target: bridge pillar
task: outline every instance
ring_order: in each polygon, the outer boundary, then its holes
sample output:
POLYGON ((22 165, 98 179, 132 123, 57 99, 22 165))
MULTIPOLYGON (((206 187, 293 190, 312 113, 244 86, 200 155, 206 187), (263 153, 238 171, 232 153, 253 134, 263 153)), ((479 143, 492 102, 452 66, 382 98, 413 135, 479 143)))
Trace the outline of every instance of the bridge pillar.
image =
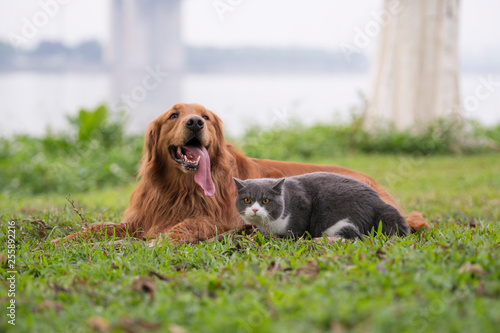
POLYGON ((127 70, 135 70, 158 65, 163 69, 172 73, 181 73, 184 68, 184 48, 181 38, 181 25, 180 10, 181 0, 113 0, 112 11, 112 64, 113 68, 120 67, 127 70))
POLYGON ((181 0, 112 0, 112 28, 110 50, 110 66, 112 70, 111 83, 111 107, 115 110, 126 110, 129 121, 129 130, 136 132, 142 132, 148 123, 155 117, 175 103, 182 101, 182 87, 184 64, 184 48, 181 38, 181 15, 180 10, 181 0))

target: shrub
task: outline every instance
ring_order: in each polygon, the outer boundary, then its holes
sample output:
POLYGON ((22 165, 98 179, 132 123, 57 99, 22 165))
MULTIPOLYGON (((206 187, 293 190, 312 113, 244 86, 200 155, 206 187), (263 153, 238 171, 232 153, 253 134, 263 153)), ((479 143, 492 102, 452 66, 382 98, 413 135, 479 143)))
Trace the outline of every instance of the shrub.
POLYGON ((425 155, 438 154, 475 153, 494 150, 498 150, 500 142, 500 126, 489 128, 485 128, 474 122, 469 122, 458 124, 444 120, 440 120, 428 126, 426 130, 419 133, 408 130, 400 132, 389 126, 368 131, 363 128, 361 118, 355 116, 351 123, 345 124, 324 124, 308 127, 295 123, 287 128, 275 128, 262 130, 257 127, 250 128, 242 138, 233 141, 249 155, 256 158, 262 158, 292 160, 302 160, 319 159, 352 153, 376 153, 425 155))
MULTIPOLYGON (((69 117, 70 131, 66 133, 53 133, 49 131, 41 138, 32 137, 27 135, 18 135, 11 138, 0 138, 0 187, 4 193, 35 194, 46 192, 55 192, 64 194, 85 191, 92 189, 133 183, 143 147, 143 136, 124 135, 125 120, 122 114, 111 115, 105 106, 100 106, 93 111, 82 110, 74 117, 69 117)), ((452 123, 444 121, 437 122, 418 135, 409 131, 398 132, 391 128, 378 129, 369 133, 363 129, 361 117, 353 117, 352 121, 346 124, 322 124, 309 127, 294 123, 285 128, 276 128, 264 130, 256 127, 249 129, 242 138, 233 141, 251 157, 281 160, 311 161, 352 153, 390 153, 423 155, 440 154, 473 153, 497 149, 500 142, 500 126, 485 128, 473 122, 458 127, 452 123)))
POLYGON ((143 146, 143 136, 124 136, 124 121, 122 116, 112 121, 108 111, 103 105, 93 111, 81 110, 75 118, 69 118, 71 129, 70 133, 54 133, 48 132, 43 138, 36 138, 25 135, 18 135, 10 139, 0 139, 0 186, 5 193, 36 194, 44 192, 52 192, 65 193, 83 191, 98 187, 111 186, 133 182, 143 146))

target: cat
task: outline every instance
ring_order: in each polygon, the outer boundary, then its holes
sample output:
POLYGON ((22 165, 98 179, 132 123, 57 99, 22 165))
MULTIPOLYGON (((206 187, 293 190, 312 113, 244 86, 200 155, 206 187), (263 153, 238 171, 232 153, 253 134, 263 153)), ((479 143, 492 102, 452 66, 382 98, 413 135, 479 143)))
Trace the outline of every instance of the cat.
POLYGON ((236 207, 240 215, 247 223, 255 225, 265 235, 273 234, 282 237, 301 237, 307 232, 313 237, 334 236, 350 239, 363 239, 363 235, 369 235, 372 229, 378 230, 380 221, 382 221, 382 232, 388 235, 409 235, 409 226, 397 209, 383 201, 374 190, 367 185, 353 178, 325 172, 316 172, 297 176, 278 179, 267 178, 242 180, 233 178, 237 188, 236 207))

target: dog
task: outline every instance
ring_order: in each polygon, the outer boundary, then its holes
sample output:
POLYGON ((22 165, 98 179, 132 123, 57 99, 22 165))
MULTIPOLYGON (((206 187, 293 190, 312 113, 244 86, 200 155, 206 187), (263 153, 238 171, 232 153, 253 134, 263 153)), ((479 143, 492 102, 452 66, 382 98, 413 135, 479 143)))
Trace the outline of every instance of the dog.
POLYGON ((374 189, 385 202, 393 206, 402 214, 413 231, 429 227, 420 212, 405 214, 388 192, 372 178, 362 173, 338 166, 309 164, 258 159, 247 157, 225 141, 223 134, 222 122, 217 115, 198 104, 178 104, 174 105, 151 122, 146 129, 145 142, 137 186, 131 195, 129 206, 125 212, 123 222, 118 224, 94 224, 82 232, 72 234, 62 239, 57 239, 54 243, 79 238, 88 239, 100 233, 120 237, 131 236, 143 239, 161 239, 161 235, 176 244, 200 242, 243 225, 242 221, 234 205, 234 201, 237 193, 233 183, 232 176, 240 179, 261 178, 278 178, 320 171, 335 173, 352 177, 365 183, 374 189))

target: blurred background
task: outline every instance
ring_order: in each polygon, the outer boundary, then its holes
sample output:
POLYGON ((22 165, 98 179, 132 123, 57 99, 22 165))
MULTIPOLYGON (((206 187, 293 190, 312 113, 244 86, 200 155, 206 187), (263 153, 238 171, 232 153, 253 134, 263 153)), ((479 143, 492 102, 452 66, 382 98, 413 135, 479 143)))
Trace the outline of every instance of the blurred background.
MULTIPOLYGON (((224 120, 226 136, 251 157, 345 165, 375 175, 387 182, 367 156, 358 158, 352 166, 338 158, 359 154, 393 154, 417 156, 473 154, 500 150, 500 42, 498 38, 500 2, 496 0, 444 0, 428 1, 404 0, 359 0, 350 2, 338 0, 34 0, 15 1, 0 0, 0 194, 66 193, 133 184, 143 145, 143 132, 149 122, 176 102, 197 102, 217 113, 224 120)), ((378 166, 389 171, 384 157, 378 166)), ((405 174, 399 182, 410 178, 405 174)))
MULTIPOLYGON (((143 133, 146 124, 175 102, 197 102, 216 112, 224 120, 226 133, 233 137, 241 136, 250 125, 269 126, 269 114, 284 121, 298 115, 304 124, 331 121, 345 121, 350 118, 350 108, 360 106, 369 90, 377 48, 378 35, 370 38, 359 48, 359 34, 384 6, 383 0, 359 0, 352 2, 333 0, 216 1, 208 0, 85 0, 60 1, 54 0, 33 0, 15 1, 1 0, 0 21, 0 136, 6 137, 15 133, 44 134, 47 128, 61 130, 69 127, 65 115, 75 115, 80 108, 92 109, 104 103, 113 111, 125 109, 128 119, 126 127, 128 133, 143 133), (356 46, 356 52, 346 55, 346 45, 356 46)), ((500 73, 500 43, 498 39, 500 2, 493 0, 463 0, 459 9, 459 29, 460 89, 462 97, 471 95, 483 79, 491 75, 498 81, 500 73)), ((466 116, 488 125, 500 122, 500 88, 466 116)))

